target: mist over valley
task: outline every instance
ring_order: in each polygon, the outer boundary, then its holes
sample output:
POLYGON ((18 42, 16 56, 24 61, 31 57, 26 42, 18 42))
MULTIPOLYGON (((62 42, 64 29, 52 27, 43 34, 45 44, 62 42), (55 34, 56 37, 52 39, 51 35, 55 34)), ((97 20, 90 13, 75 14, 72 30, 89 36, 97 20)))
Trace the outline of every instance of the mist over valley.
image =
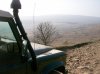
POLYGON ((28 17, 30 16, 22 18, 21 17, 23 25, 28 33, 30 39, 32 39, 33 33, 33 32, 36 28, 39 23, 44 22, 49 22, 54 26, 55 26, 57 30, 61 36, 61 38, 57 41, 59 42, 55 42, 59 45, 59 44, 63 44, 62 45, 67 43, 68 44, 73 44, 83 42, 96 40, 100 39, 99 36, 100 38, 100 17, 85 16, 77 15, 50 15, 52 16, 48 15, 50 16, 38 16, 30 17, 32 16, 28 17))

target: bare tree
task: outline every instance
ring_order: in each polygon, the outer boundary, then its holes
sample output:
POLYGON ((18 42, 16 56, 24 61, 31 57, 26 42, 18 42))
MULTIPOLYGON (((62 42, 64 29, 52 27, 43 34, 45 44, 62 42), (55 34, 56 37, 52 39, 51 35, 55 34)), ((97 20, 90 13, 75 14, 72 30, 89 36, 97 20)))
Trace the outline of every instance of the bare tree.
POLYGON ((36 30, 34 34, 34 42, 46 45, 49 45, 50 44, 58 38, 58 32, 57 32, 55 27, 51 24, 48 22, 43 22, 38 25, 36 30))

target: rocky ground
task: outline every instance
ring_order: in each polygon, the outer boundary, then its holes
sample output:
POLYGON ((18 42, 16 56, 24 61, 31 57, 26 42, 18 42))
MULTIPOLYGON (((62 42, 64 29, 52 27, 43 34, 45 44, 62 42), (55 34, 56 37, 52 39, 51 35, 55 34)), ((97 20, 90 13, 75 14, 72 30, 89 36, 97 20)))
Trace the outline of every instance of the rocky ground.
POLYGON ((68 74, 100 74, 100 41, 96 41, 92 43, 89 43, 83 44, 83 47, 82 44, 79 44, 74 46, 68 47, 68 51, 67 49, 63 51, 66 51, 67 56, 66 63, 66 67, 68 71, 68 74))

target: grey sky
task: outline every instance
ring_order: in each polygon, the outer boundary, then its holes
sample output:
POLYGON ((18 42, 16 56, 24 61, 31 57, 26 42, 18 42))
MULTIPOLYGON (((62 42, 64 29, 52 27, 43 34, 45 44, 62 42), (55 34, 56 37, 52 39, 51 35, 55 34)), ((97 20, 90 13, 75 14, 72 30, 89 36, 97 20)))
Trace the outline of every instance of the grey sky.
MULTIPOLYGON (((54 14, 59 15, 59 14, 70 15, 78 15, 93 16, 100 17, 100 8, 99 10, 100 6, 100 0, 20 0, 22 4, 22 10, 19 11, 21 11, 20 14, 22 16, 33 16, 34 7, 35 5, 35 11, 34 15, 40 16, 41 15, 56 15, 54 14)), ((0 0, 0 10, 5 10, 11 12, 12 10, 10 8, 10 4, 12 0, 0 0)))

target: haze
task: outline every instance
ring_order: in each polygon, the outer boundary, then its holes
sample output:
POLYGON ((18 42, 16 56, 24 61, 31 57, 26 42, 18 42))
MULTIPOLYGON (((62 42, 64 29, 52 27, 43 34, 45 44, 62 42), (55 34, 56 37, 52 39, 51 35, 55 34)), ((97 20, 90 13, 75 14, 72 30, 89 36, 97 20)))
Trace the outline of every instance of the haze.
MULTIPOLYGON (((46 15, 56 15, 54 14, 59 15, 63 15, 61 14, 66 15, 78 15, 93 16, 100 17, 100 8, 99 10, 100 6, 100 0, 20 0, 22 4, 22 9, 20 11, 20 15, 23 16, 33 16, 33 14, 37 16, 46 15)), ((12 0, 0 0, 0 10, 4 10, 8 11, 12 13, 12 9, 11 11, 10 6, 12 0)))

